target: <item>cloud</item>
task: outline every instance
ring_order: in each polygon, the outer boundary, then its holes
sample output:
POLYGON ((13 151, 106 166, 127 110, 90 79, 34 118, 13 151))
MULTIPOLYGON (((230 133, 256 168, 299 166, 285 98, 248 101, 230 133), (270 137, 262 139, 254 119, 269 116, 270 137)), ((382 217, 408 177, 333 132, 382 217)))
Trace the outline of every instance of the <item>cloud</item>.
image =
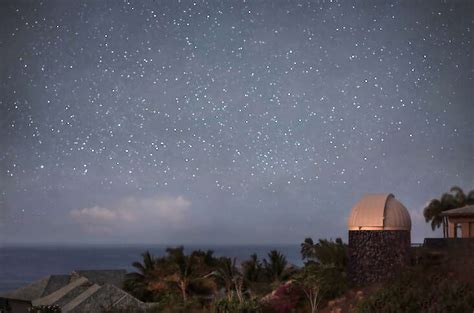
POLYGON ((94 233, 111 234, 117 232, 137 232, 151 228, 166 230, 181 228, 186 226, 190 220, 190 212, 191 202, 181 196, 174 197, 164 196, 153 196, 155 197, 142 198, 130 197, 121 199, 114 205, 110 207, 104 207, 98 206, 75 209, 70 211, 70 216, 74 222, 78 223, 86 232, 94 233))
POLYGON ((79 220, 85 219, 86 220, 90 219, 100 221, 115 221, 120 219, 118 212, 106 208, 95 206, 96 207, 88 208, 76 209, 71 211, 71 215, 74 219, 79 220))

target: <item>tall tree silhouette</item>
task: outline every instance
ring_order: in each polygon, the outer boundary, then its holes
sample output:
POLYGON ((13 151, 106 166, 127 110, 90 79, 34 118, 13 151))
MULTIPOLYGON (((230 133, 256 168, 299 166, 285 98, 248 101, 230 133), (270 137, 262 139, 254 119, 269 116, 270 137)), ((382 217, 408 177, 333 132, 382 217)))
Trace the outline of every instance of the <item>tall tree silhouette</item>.
POLYGON ((156 259, 149 251, 145 251, 142 255, 143 262, 133 262, 132 266, 136 269, 136 272, 128 273, 125 280, 124 285, 124 289, 130 292, 139 298, 144 301, 153 301, 153 291, 151 286, 157 279, 155 275, 156 263, 156 259))
POLYGON ((273 250, 268 253, 268 260, 266 259, 263 260, 263 265, 265 273, 269 281, 277 285, 281 282, 287 279, 291 276, 291 272, 288 267, 288 263, 286 258, 283 254, 276 250, 273 250))
POLYGON ((457 186, 453 186, 448 193, 443 193, 440 199, 432 199, 428 204, 423 210, 423 214, 427 223, 431 223, 432 230, 434 230, 442 225, 443 217, 442 219, 441 213, 445 211, 462 207, 468 205, 474 204, 474 190, 472 190, 466 195, 462 189, 457 186))

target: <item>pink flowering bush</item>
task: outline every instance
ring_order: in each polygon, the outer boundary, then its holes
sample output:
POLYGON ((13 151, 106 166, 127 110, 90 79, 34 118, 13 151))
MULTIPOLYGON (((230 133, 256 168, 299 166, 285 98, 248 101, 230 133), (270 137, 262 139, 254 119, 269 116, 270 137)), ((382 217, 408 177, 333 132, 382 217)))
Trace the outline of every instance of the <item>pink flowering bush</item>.
POLYGON ((294 312, 297 306, 301 299, 301 292, 291 281, 281 285, 276 289, 268 300, 268 305, 272 308, 275 313, 287 313, 294 312))

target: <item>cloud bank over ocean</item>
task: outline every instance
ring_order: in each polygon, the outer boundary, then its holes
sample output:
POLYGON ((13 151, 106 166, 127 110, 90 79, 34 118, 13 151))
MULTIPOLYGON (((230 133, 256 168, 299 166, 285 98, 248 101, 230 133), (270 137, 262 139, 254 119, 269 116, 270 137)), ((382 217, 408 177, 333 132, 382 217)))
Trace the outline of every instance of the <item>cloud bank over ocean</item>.
POLYGON ((116 203, 109 207, 94 206, 70 210, 70 216, 73 221, 80 225, 84 232, 105 235, 112 235, 118 232, 138 233, 149 228, 154 228, 163 232, 172 229, 178 229, 186 226, 191 222, 190 215, 191 202, 182 196, 173 197, 169 196, 154 196, 146 198, 129 197, 121 199, 116 203))

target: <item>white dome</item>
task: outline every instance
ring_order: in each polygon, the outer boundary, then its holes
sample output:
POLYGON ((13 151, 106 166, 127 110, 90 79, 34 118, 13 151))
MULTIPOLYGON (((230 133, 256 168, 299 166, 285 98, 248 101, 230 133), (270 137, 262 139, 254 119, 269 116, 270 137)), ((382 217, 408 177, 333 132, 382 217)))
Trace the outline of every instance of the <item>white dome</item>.
POLYGON ((411 230, 411 219, 408 210, 391 194, 368 194, 363 197, 353 208, 349 217, 348 224, 348 230, 411 230))

